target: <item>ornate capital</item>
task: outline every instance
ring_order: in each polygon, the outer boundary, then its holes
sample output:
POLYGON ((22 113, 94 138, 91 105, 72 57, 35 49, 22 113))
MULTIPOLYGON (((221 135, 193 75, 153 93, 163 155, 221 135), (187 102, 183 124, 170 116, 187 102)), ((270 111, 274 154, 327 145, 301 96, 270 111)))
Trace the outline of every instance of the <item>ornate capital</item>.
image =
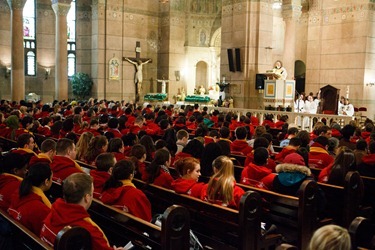
POLYGON ((25 4, 27 0, 7 0, 9 6, 11 10, 23 10, 25 4))
MULTIPOLYGON (((61 16, 66 16, 68 13, 71 6, 70 3, 60 3, 56 1, 58 3, 53 3, 52 2, 52 8, 54 11, 56 15, 61 16)), ((70 2, 72 1, 68 1, 66 2, 70 2)), ((53 2, 55 1, 56 0, 53 0, 53 2)))
POLYGON ((282 10, 282 15, 285 21, 287 19, 297 20, 299 19, 302 13, 302 7, 301 0, 285 0, 283 1, 282 10))
POLYGON ((70 5, 72 1, 73 0, 51 0, 52 5, 55 4, 59 4, 57 3, 64 4, 69 4, 70 5))

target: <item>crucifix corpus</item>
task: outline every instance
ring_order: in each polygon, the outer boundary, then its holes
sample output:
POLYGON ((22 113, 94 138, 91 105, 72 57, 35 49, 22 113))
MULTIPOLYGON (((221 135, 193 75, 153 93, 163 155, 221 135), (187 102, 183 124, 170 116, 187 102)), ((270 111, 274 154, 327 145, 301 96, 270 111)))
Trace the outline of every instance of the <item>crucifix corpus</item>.
POLYGON ((152 59, 148 58, 141 58, 140 55, 141 51, 140 42, 138 41, 137 40, 135 49, 136 53, 136 57, 124 57, 123 60, 128 62, 134 65, 136 71, 134 76, 135 90, 136 91, 135 96, 135 103, 139 102, 140 96, 140 94, 142 90, 143 74, 142 69, 143 69, 143 65, 152 62, 152 59))

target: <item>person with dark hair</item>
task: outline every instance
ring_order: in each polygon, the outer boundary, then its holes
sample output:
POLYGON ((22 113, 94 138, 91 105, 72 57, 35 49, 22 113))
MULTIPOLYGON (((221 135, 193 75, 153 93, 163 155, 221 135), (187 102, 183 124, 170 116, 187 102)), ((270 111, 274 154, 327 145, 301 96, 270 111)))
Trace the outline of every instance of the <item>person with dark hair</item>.
POLYGON ((287 147, 285 146, 289 145, 290 140, 295 137, 298 133, 299 132, 298 128, 294 127, 292 127, 288 129, 287 134, 287 138, 281 141, 280 143, 280 147, 287 147))
POLYGON ((20 135, 17 140, 17 146, 19 147, 11 152, 22 155, 26 154, 30 156, 37 156, 37 155, 34 151, 34 149, 36 145, 35 141, 34 136, 28 133, 26 133, 20 135))
POLYGON ((136 172, 136 174, 135 172, 137 178, 142 178, 143 175, 146 175, 146 166, 145 162, 146 158, 146 149, 143 145, 139 144, 137 144, 133 146, 130 153, 130 160, 132 160, 135 166, 136 172))
POLYGON ((176 140, 177 149, 176 154, 180 152, 182 152, 183 148, 185 147, 188 142, 189 136, 188 132, 184 129, 181 129, 177 131, 176 135, 177 141, 176 140))
POLYGON ((122 160, 117 162, 113 168, 111 175, 104 185, 102 194, 100 198, 103 202, 103 203, 111 205, 124 211, 132 214, 139 218, 140 218, 149 222, 151 221, 151 205, 145 194, 140 190, 136 188, 132 182, 133 177, 134 179, 135 167, 131 160, 122 160))
POLYGON ((152 162, 151 161, 153 160, 155 153, 156 149, 155 148, 154 142, 151 136, 147 135, 145 135, 140 139, 139 143, 145 147, 146 151, 146 161, 152 162))
POLYGON ((121 138, 124 144, 124 155, 127 156, 128 156, 131 150, 132 146, 138 143, 138 139, 137 135, 130 133, 127 134, 122 136, 121 138))
POLYGON ((93 196, 93 184, 92 179, 89 175, 82 173, 74 173, 64 180, 63 187, 63 198, 58 198, 53 204, 50 212, 44 221, 40 236, 42 240, 51 246, 53 246, 55 241, 56 236, 61 229, 68 225, 73 227, 78 226, 82 227, 90 233, 91 237, 91 245, 93 250, 97 250, 124 249, 115 247, 111 248, 107 239, 102 230, 92 221, 88 212, 87 211, 92 202, 93 196))
POLYGON ((99 131, 99 123, 97 119, 91 119, 89 124, 89 128, 83 129, 81 132, 82 134, 86 132, 90 132, 91 133, 95 136, 101 135, 101 133, 99 131))
POLYGON ((214 143, 218 141, 220 137, 220 135, 218 131, 219 130, 212 130, 210 131, 209 131, 208 135, 204 136, 204 145, 206 145, 210 143, 214 143))
POLYGON ((55 121, 51 127, 51 137, 55 139, 59 139, 60 135, 60 131, 62 128, 62 123, 63 125, 62 121, 58 120, 59 121, 55 121))
MULTIPOLYGON (((247 154, 246 157, 244 164, 244 166, 248 166, 249 164, 254 162, 254 150, 260 147, 263 147, 267 149, 268 150, 268 154, 271 155, 270 146, 271 145, 269 141, 270 137, 269 136, 265 136, 261 135, 263 136, 258 137, 255 139, 253 144, 254 146, 253 151, 247 154), (269 139, 266 138, 268 137, 269 139)), ((270 158, 269 157, 265 166, 273 172, 275 172, 275 170, 276 164, 274 160, 270 158)))
POLYGON ((234 208, 238 209, 240 200, 243 194, 244 194, 244 190, 236 185, 236 182, 234 176, 234 168, 232 160, 226 156, 218 156, 214 161, 212 165, 214 174, 210 179, 208 183, 203 188, 201 194, 201 199, 205 201, 227 207, 234 208))
POLYGON ((193 197, 200 198, 201 191, 204 185, 202 182, 198 183, 199 178, 201 175, 200 169, 201 170, 199 161, 192 157, 188 157, 178 160, 180 161, 175 162, 175 167, 179 174, 180 174, 180 178, 177 179, 172 182, 172 189, 177 193, 183 194, 187 194, 193 197))
POLYGON ((182 158, 189 157, 193 157, 199 160, 201 159, 204 148, 203 144, 198 140, 196 139, 191 139, 183 149, 182 152, 179 153, 175 155, 175 161, 176 161, 182 158))
POLYGON ((369 154, 363 157, 362 159, 362 163, 360 163, 357 167, 358 170, 360 174, 366 176, 375 177, 375 141, 372 141, 369 146, 369 154))
POLYGON ((166 142, 166 146, 165 146, 169 151, 172 157, 174 157, 177 151, 177 147, 176 143, 177 141, 176 132, 173 127, 169 127, 171 128, 166 129, 164 134, 162 137, 162 139, 166 142))
POLYGON ((328 146, 327 150, 328 152, 331 156, 336 157, 338 149, 339 149, 339 141, 336 137, 332 137, 328 139, 328 146))
POLYGON ((275 160, 279 162, 283 162, 284 158, 289 154, 296 152, 299 147, 301 146, 301 142, 300 138, 294 137, 293 137, 289 140, 289 144, 282 149, 282 151, 277 154, 276 153, 275 160))
POLYGON ((116 162, 116 159, 112 153, 101 153, 103 154, 99 154, 96 158, 95 163, 97 169, 95 171, 94 169, 90 170, 90 174, 93 178, 94 190, 94 198, 99 198, 102 192, 102 191, 104 184, 109 178, 113 168, 116 162))
POLYGON ((244 168, 241 174, 241 183, 252 186, 268 189, 272 189, 272 183, 275 176, 272 174, 272 170, 266 167, 267 162, 269 157, 268 149, 264 147, 259 147, 254 150, 254 158, 252 162, 244 168))
POLYGON ((245 155, 252 152, 253 148, 249 146, 246 140, 247 136, 247 132, 248 133, 245 127, 237 127, 235 131, 236 139, 231 144, 231 152, 234 153, 239 153, 245 155))
POLYGON ((357 166, 362 163, 362 161, 363 157, 368 155, 368 153, 367 146, 368 146, 366 141, 361 139, 357 141, 356 146, 356 150, 355 148, 354 153, 356 160, 356 164, 357 166))
POLYGON ((230 140, 231 134, 231 133, 228 127, 223 126, 223 127, 220 128, 220 139, 218 140, 225 140, 229 142, 231 145, 232 141, 230 140))
POLYGON ((40 153, 36 156, 32 156, 29 163, 30 166, 36 163, 44 163, 48 164, 52 163, 52 161, 54 157, 56 154, 56 143, 54 140, 50 139, 47 139, 43 141, 41 145, 41 153, 40 153))
POLYGON ((53 173, 53 180, 54 180, 60 183, 73 173, 79 173, 83 172, 82 168, 75 162, 76 154, 76 150, 75 145, 73 141, 65 138, 61 138, 63 139, 59 139, 56 145, 56 155, 50 165, 53 173))
POLYGON ((154 184, 162 187, 171 189, 171 183, 173 182, 173 178, 170 174, 168 167, 170 166, 171 158, 170 154, 167 150, 163 149, 160 149, 155 152, 155 156, 152 162, 146 168, 146 170, 145 175, 142 176, 142 180, 146 180, 148 183, 152 183, 154 184))
POLYGON ((16 154, 11 152, 3 157, 1 160, 0 169, 1 172, 0 177, 0 208, 7 211, 11 201, 14 190, 18 190, 20 184, 27 172, 28 163, 30 155, 22 155, 16 154))
POLYGON ((129 131, 134 134, 138 134, 140 131, 145 130, 146 130, 145 126, 144 125, 145 120, 143 116, 139 115, 140 116, 137 116, 133 124, 129 127, 129 131))
POLYGON ((101 135, 99 136, 93 137, 90 142, 89 145, 88 149, 84 157, 85 162, 92 165, 95 164, 95 160, 98 155, 102 153, 107 152, 108 146, 108 141, 106 137, 101 135))
POLYGON ((315 142, 311 145, 309 155, 309 165, 314 167, 317 168, 322 169, 333 163, 334 159, 327 151, 328 147, 328 138, 325 136, 320 136, 315 139, 315 142))
POLYGON ((212 163, 215 159, 221 155, 223 155, 222 150, 219 144, 213 142, 206 145, 203 150, 200 162, 201 170, 202 175, 205 177, 209 177, 213 175, 212 163))
POLYGON ((108 124, 108 130, 107 128, 106 132, 111 132, 115 138, 121 138, 122 136, 122 135, 118 128, 119 126, 119 122, 117 118, 115 117, 113 117, 109 119, 108 124))
POLYGON ((355 130, 356 128, 353 126, 348 124, 346 125, 345 125, 341 131, 343 137, 341 138, 339 143, 339 147, 345 146, 352 150, 355 150, 356 146, 354 142, 353 144, 350 139, 354 136, 355 130))
POLYGON ((319 175, 318 180, 320 182, 332 184, 332 185, 343 186, 345 181, 345 177, 348 172, 352 170, 355 170, 356 167, 355 162, 355 158, 354 154, 352 150, 344 146, 340 148, 340 150, 335 159, 334 162, 322 170, 319 175))
POLYGON ((59 139, 64 138, 65 138, 68 133, 73 131, 74 125, 74 123, 73 118, 68 118, 64 120, 62 124, 62 127, 60 131, 59 139))
POLYGON ((42 163, 36 163, 30 167, 25 177, 22 181, 19 187, 19 190, 13 194, 11 203, 8 212, 13 218, 37 235, 40 235, 41 229, 43 225, 43 221, 47 216, 51 208, 51 204, 50 202, 44 193, 49 190, 52 184, 52 172, 48 164, 42 163))
POLYGON ((309 151, 310 145, 310 133, 305 130, 302 130, 298 132, 296 136, 298 138, 301 140, 301 147, 304 147, 308 149, 309 151))
POLYGON ((118 161, 125 159, 124 150, 124 145, 123 141, 119 138, 114 138, 110 140, 108 146, 108 152, 112 153, 115 157, 117 162, 118 161))

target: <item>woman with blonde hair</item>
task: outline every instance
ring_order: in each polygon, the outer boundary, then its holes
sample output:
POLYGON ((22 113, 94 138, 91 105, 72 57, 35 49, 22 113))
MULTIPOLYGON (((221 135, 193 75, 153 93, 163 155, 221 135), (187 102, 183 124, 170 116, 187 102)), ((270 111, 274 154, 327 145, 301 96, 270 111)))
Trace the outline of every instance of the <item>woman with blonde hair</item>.
POLYGON ((311 239, 309 246, 309 250, 323 249, 326 250, 351 250, 351 242, 349 233, 346 229, 336 225, 327 225, 322 227, 315 231, 311 239))
POLYGON ((84 132, 80 137, 77 143, 76 148, 76 159, 82 161, 84 161, 84 158, 86 154, 91 140, 94 136, 91 132, 84 132))
POLYGON ((238 209, 240 200, 243 194, 244 194, 244 190, 236 185, 236 182, 234 176, 234 168, 232 160, 226 156, 219 156, 214 160, 212 164, 214 173, 207 184, 203 187, 201 195, 201 199, 213 203, 218 204, 229 207, 238 209))

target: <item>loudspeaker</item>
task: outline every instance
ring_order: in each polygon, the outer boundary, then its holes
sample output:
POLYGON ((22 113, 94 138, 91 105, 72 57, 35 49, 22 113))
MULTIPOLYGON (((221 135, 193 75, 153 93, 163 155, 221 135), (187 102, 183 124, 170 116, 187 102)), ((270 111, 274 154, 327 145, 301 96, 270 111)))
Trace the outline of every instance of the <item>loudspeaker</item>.
POLYGON ((263 74, 256 74, 256 76, 255 89, 259 90, 263 90, 264 88, 264 82, 267 78, 267 76, 263 74))
POLYGON ((241 61, 240 52, 240 48, 235 48, 236 64, 236 71, 241 71, 239 72, 243 71, 241 69, 241 61))
POLYGON ((227 49, 228 59, 229 67, 229 71, 231 72, 235 72, 234 64, 233 59, 233 53, 232 49, 227 49))

